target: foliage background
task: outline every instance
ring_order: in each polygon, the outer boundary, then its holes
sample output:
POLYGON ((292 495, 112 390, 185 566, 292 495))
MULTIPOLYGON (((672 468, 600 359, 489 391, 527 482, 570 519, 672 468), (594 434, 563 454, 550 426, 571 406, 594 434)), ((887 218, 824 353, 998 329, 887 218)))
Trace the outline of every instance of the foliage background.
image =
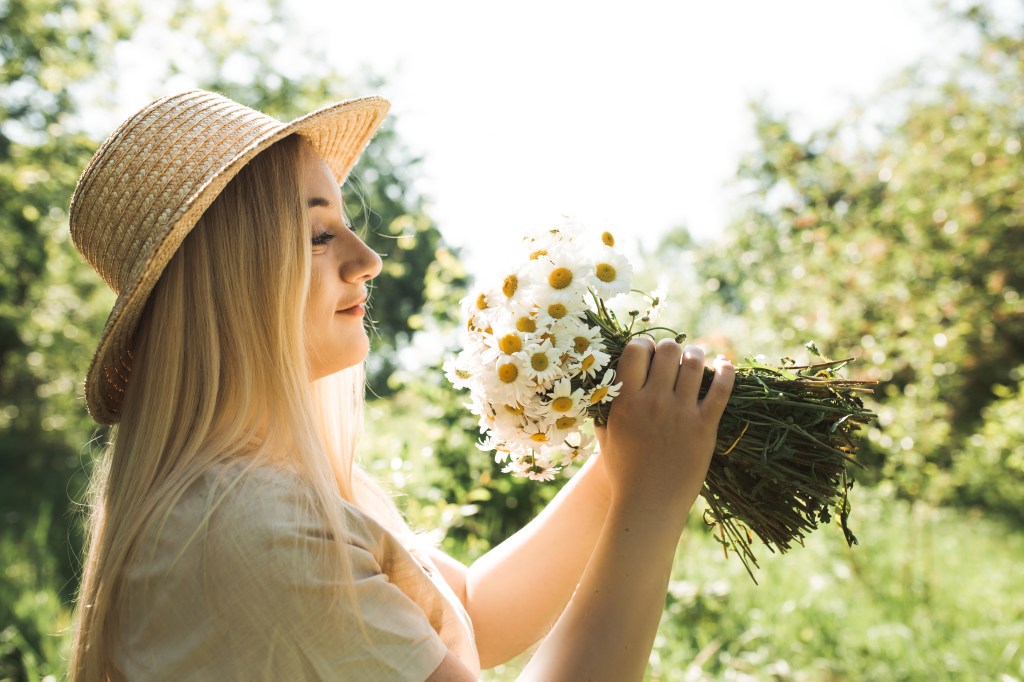
MULTIPOLYGON (((643 287, 663 283, 673 293, 661 321, 687 331, 715 352, 793 355, 810 338, 832 356, 855 356, 854 372, 877 381, 878 424, 865 434, 864 473, 854 494, 854 524, 863 545, 850 551, 827 528, 790 555, 762 557, 761 586, 753 586, 737 562, 724 560, 696 518, 685 537, 648 677, 661 680, 1024 679, 1024 531, 1024 304, 1021 299, 1024 246, 1024 27, 1000 22, 985 4, 949 11, 949 16, 975 28, 979 44, 938 81, 913 68, 871 102, 822 129, 797 135, 787 114, 755 102, 757 144, 736 172, 746 197, 722 240, 698 244, 680 227, 642 258, 643 287)), ((312 51, 282 70, 269 64, 290 18, 278 2, 266 0, 262 19, 239 18, 222 3, 173 2, 156 18, 129 3, 101 0, 3 0, 0 4, 0 466, 0 681, 60 676, 81 548, 81 529, 76 507, 94 455, 106 434, 87 419, 79 385, 113 298, 67 240, 67 203, 76 178, 100 140, 88 132, 87 113, 108 108, 116 51, 140 36, 169 41, 153 83, 185 78, 284 118, 372 87, 373 75, 335 74, 312 51)), ((488 455, 475 449, 476 425, 435 368, 403 367, 402 349, 454 343, 458 301, 465 292, 466 273, 412 187, 418 162, 390 127, 384 129, 357 168, 352 217, 370 243, 387 256, 371 315, 377 320, 365 454, 369 469, 392 485, 415 525, 445 530, 444 548, 468 562, 523 524, 556 490, 503 477, 488 455)), ((494 679, 513 679, 514 661, 490 673, 494 679)))

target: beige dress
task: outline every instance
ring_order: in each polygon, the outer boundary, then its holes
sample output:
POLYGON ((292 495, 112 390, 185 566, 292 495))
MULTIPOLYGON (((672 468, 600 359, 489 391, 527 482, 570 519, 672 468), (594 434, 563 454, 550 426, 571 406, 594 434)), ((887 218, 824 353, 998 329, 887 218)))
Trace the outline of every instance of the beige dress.
POLYGON ((313 511, 311 492, 295 475, 264 467, 245 473, 237 466, 212 470, 186 492, 159 533, 148 539, 128 570, 120 598, 120 631, 113 650, 114 664, 126 680, 425 680, 450 649, 471 670, 479 674, 479 661, 468 614, 428 558, 415 558, 393 535, 359 509, 338 498, 349 531, 346 546, 351 565, 350 573, 325 551, 332 538, 313 511), (234 482, 204 527, 199 527, 210 505, 230 482, 234 482), (351 584, 355 598, 333 598, 338 583, 351 584))

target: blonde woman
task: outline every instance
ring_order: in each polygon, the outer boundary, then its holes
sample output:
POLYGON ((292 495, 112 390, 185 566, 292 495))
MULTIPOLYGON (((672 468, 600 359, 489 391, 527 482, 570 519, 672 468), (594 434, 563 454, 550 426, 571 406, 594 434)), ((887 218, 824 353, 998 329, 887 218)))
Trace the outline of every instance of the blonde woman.
POLYGON ((340 186, 386 114, 389 104, 375 97, 340 102, 285 124, 215 94, 195 90, 156 101, 122 124, 100 148, 79 181, 71 206, 71 235, 82 254, 118 295, 86 379, 86 401, 95 420, 115 427, 93 479, 88 551, 78 603, 70 671, 75 680, 468 680, 540 642, 522 677, 537 680, 641 679, 658 624, 677 541, 704 478, 733 378, 732 366, 719 357, 711 391, 697 399, 704 358, 699 348, 635 340, 618 364, 623 387, 600 438, 602 448, 534 521, 468 568, 417 540, 389 498, 360 470, 355 454, 362 416, 362 364, 369 348, 362 317, 370 280, 380 272, 381 260, 346 226, 340 186))

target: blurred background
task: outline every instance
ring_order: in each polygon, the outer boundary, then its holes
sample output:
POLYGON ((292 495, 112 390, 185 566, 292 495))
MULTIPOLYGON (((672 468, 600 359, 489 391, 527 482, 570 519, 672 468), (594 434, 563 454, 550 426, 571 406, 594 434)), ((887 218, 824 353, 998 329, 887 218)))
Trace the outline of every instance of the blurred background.
MULTIPOLYGON (((509 478, 478 448, 476 423, 438 369, 458 345, 459 301, 525 230, 558 222, 565 213, 614 232, 634 260, 637 286, 669 291, 659 322, 690 334, 713 352, 794 357, 810 339, 828 356, 856 358, 848 373, 879 382, 871 403, 880 419, 865 433, 851 520, 861 545, 847 549, 838 528, 825 527, 785 556, 762 551, 756 586, 735 558, 726 558, 697 515, 685 536, 648 676, 652 680, 1024 680, 1024 301, 1024 156, 1024 5, 1016 0, 970 1, 723 3, 708 7, 523 2, 509 8, 466 2, 316 3, 280 0, 0 1, 0 680, 60 679, 81 554, 80 500, 94 458, 108 435, 87 418, 80 385, 114 296, 75 253, 67 234, 67 206, 76 178, 102 140, 127 115, 155 97, 193 87, 212 88, 285 120, 334 100, 374 92, 391 97, 395 114, 365 154, 348 188, 351 217, 386 260, 370 312, 376 322, 363 457, 368 469, 394 489, 414 526, 445 530, 444 549, 468 562, 524 524, 558 489, 509 478)), ((492 680, 515 679, 520 660, 487 673, 492 680)))

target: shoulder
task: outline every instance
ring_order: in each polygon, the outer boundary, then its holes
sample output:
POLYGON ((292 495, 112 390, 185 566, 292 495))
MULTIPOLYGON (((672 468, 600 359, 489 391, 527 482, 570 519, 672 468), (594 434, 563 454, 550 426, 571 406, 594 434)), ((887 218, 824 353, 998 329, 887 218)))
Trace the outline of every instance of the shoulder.
POLYGON ((233 550, 246 554, 259 553, 266 557, 284 558, 296 552, 314 551, 340 538, 342 544, 371 551, 380 541, 380 527, 374 520, 338 495, 326 500, 320 498, 312 485, 295 473, 274 467, 237 464, 209 471, 204 477, 199 489, 209 513, 209 523, 206 532, 212 546, 218 547, 223 554, 233 550))

